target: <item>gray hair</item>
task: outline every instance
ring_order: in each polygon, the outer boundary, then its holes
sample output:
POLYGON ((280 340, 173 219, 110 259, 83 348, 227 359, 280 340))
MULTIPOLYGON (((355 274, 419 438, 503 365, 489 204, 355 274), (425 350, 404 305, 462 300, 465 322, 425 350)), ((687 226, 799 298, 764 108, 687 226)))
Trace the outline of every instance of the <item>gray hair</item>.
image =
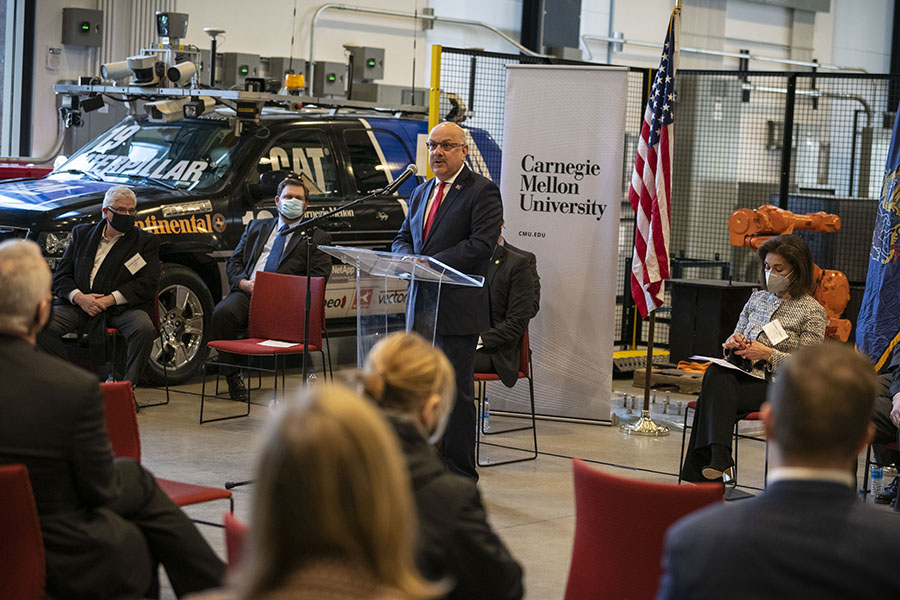
POLYGON ((38 305, 50 295, 51 275, 49 268, 42 256, 39 247, 35 242, 26 240, 8 240, 0 243, 0 330, 13 333, 27 333, 33 322, 38 305))
POLYGON ((125 186, 115 186, 108 189, 105 194, 102 205, 103 208, 107 208, 111 206, 119 199, 127 200, 136 204, 137 202, 136 196, 132 190, 125 186))

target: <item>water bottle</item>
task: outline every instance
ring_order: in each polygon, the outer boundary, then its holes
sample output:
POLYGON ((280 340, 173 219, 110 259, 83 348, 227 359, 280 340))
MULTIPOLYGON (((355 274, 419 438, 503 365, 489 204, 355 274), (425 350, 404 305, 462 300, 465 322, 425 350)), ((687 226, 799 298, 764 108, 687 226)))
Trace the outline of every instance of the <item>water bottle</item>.
POLYGON ((116 382, 112 373, 110 373, 107 378, 105 382, 106 383, 111 383, 116 382))
POLYGON ((317 377, 314 369, 310 369, 307 376, 307 383, 308 385, 312 385, 316 383, 317 379, 317 377))
POLYGON ((490 425, 489 421, 490 415, 490 404, 486 396, 483 403, 482 416, 482 431, 490 431, 490 425))
POLYGON ((870 473, 871 479, 871 495, 874 497, 884 492, 884 470, 882 466, 872 468, 870 473))

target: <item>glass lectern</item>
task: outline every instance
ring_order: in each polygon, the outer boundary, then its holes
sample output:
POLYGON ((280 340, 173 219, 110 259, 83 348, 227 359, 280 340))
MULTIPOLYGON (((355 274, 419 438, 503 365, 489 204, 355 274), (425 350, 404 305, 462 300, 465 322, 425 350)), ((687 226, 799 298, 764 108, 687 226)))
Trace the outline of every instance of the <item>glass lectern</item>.
POLYGON ((433 343, 435 336, 441 288, 446 285, 481 287, 485 281, 482 276, 464 274, 430 257, 393 253, 337 246, 319 246, 320 249, 356 269, 356 294, 353 302, 357 310, 357 351, 358 367, 362 368, 366 355, 375 344, 389 334, 398 331, 416 331, 433 343))

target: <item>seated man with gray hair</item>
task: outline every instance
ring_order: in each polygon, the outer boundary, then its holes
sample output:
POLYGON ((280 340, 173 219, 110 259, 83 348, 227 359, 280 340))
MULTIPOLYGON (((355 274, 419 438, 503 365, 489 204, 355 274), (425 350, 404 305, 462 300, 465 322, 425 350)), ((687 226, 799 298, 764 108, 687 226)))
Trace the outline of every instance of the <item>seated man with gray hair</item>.
POLYGON ((134 226, 137 200, 134 193, 126 186, 113 186, 106 191, 102 207, 103 220, 96 224, 77 225, 73 230, 71 240, 58 264, 53 280, 53 291, 57 297, 49 323, 36 340, 40 349, 63 359, 67 357, 61 337, 76 330, 87 333, 91 352, 91 361, 98 370, 106 365, 106 327, 115 327, 125 336, 127 350, 124 378, 136 385, 149 358, 156 332, 151 318, 160 275, 159 240, 153 235, 134 226))
POLYGON ((36 243, 30 241, 11 240, 0 243, 0 378, 8 392, 0 394, 0 465, 23 464, 28 471, 42 532, 46 566, 46 593, 51 598, 141 598, 154 594, 157 565, 163 564, 177 596, 219 586, 226 568, 187 517, 158 486, 153 475, 132 459, 114 459, 106 432, 103 397, 96 375, 34 349, 35 337, 49 318, 51 307, 51 275, 36 243))
POLYGON ((900 598, 900 581, 895 572, 900 560, 900 519, 892 511, 879 510, 855 497, 857 458, 874 436, 870 418, 876 393, 876 378, 871 363, 849 346, 832 342, 805 347, 791 355, 768 390, 768 401, 761 410, 769 447, 770 467, 766 491, 754 498, 705 508, 677 522, 666 532, 662 579, 657 599, 682 598, 900 598))

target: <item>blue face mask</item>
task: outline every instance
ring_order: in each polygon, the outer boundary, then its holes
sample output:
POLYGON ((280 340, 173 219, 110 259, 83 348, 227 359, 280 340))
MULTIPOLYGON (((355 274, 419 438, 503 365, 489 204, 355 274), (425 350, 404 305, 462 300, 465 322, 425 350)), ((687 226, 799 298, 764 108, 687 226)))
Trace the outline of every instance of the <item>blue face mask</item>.
POLYGON ((286 219, 292 220, 299 218, 304 213, 303 200, 292 198, 283 198, 279 199, 278 208, 279 213, 286 219))

